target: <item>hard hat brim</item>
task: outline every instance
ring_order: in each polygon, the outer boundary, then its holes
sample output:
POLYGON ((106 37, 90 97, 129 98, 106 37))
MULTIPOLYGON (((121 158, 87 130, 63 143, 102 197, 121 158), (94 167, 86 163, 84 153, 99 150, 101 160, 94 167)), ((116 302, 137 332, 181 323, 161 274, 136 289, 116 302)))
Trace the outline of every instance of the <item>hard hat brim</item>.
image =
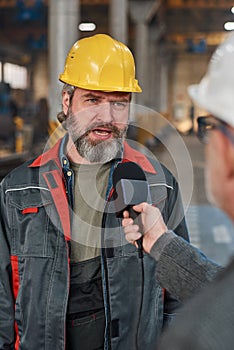
POLYGON ((190 85, 188 88, 188 91, 189 95, 194 102, 197 102, 198 90, 198 84, 192 84, 194 85, 190 85))
POLYGON ((59 76, 59 80, 64 83, 77 87, 82 89, 99 91, 110 92, 124 92, 141 93, 142 91, 141 87, 139 85, 137 80, 135 80, 135 85, 133 86, 114 86, 114 85, 110 87, 111 86, 100 86, 93 84, 81 83, 77 84, 77 81, 70 79, 69 79, 65 76, 64 78, 64 74, 60 74, 59 76))
POLYGON ((212 102, 206 97, 204 100, 201 95, 201 90, 200 92, 201 87, 200 84, 193 84, 188 87, 188 93, 191 98, 193 101, 195 103, 200 107, 206 110, 206 111, 214 116, 219 119, 227 123, 233 127, 234 127, 234 120, 231 109, 230 110, 223 110, 222 106, 220 106, 216 103, 212 102))
POLYGON ((193 102, 197 104, 200 107, 205 109, 206 111, 211 113, 210 107, 208 101, 203 99, 200 93, 200 84, 193 84, 188 87, 188 93, 193 102))

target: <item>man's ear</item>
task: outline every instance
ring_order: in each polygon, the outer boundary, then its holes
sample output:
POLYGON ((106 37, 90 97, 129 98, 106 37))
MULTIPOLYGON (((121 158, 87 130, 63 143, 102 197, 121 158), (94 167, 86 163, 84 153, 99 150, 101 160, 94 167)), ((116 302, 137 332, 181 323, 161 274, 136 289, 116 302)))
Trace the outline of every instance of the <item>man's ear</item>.
POLYGON ((229 174, 232 179, 233 183, 233 189, 234 187, 234 147, 233 143, 229 140, 227 149, 228 159, 230 170, 230 174, 229 174))
POLYGON ((63 110, 64 114, 67 115, 70 102, 70 95, 65 91, 64 91, 62 96, 62 100, 63 110))
POLYGON ((227 180, 228 181, 233 181, 233 185, 234 183, 234 148, 233 143, 229 140, 227 136, 224 135, 221 131, 217 131, 217 140, 216 138, 218 153, 219 151, 222 158, 223 169, 222 170, 224 173, 227 180))

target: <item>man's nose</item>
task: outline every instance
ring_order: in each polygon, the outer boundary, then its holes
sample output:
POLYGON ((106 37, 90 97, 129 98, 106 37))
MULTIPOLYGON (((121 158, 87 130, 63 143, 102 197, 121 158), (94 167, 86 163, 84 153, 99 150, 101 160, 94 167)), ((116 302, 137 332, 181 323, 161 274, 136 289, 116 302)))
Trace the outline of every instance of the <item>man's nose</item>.
POLYGON ((112 107, 110 102, 106 102, 101 104, 98 107, 97 119, 103 122, 108 123, 113 122, 112 107))

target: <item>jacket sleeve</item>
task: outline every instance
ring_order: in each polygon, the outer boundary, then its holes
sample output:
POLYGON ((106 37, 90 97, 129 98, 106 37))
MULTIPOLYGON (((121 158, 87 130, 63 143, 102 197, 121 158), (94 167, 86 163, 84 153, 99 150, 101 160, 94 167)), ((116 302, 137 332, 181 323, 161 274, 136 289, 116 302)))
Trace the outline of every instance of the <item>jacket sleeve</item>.
POLYGON ((190 297, 194 294, 206 284, 214 279, 218 272, 222 271, 222 267, 206 257, 200 250, 194 247, 182 238, 177 236, 174 232, 169 231, 160 237, 160 238, 154 245, 151 250, 150 254, 157 262, 157 279, 162 287, 163 287, 168 291, 178 300, 183 301, 190 297))
POLYGON ((163 336, 161 341, 157 349, 164 350, 172 349, 177 350, 199 349, 200 350, 210 349, 214 350, 227 349, 233 349, 234 338, 233 331, 233 322, 234 318, 233 303, 234 275, 234 262, 233 258, 230 262, 217 277, 191 299, 187 301, 181 310, 177 320, 163 336))
POLYGON ((10 245, 9 241, 7 237, 6 212, 3 200, 2 185, 0 185, 1 202, 0 229, 0 350, 6 349, 10 350, 15 348, 14 343, 15 334, 14 333, 14 299, 12 291, 12 274, 10 254, 10 245))
POLYGON ((178 183, 172 174, 166 169, 165 174, 167 181, 171 186, 171 188, 169 187, 167 191, 167 198, 162 214, 169 230, 173 230, 178 236, 180 236, 189 242, 189 235, 187 226, 185 218, 184 208, 182 200, 181 194, 178 183))
MULTIPOLYGON (((189 241, 189 236, 186 222, 184 214, 184 209, 180 192, 178 184, 176 180, 173 176, 168 169, 164 168, 165 179, 168 185, 167 190, 167 198, 164 204, 164 207, 162 211, 162 215, 166 224, 169 230, 173 230, 179 236, 180 236, 187 241, 189 241)), ((163 287, 165 288, 164 293, 164 325, 166 326, 173 320, 177 313, 178 308, 181 306, 181 302, 173 295, 170 292, 164 285, 163 287)))

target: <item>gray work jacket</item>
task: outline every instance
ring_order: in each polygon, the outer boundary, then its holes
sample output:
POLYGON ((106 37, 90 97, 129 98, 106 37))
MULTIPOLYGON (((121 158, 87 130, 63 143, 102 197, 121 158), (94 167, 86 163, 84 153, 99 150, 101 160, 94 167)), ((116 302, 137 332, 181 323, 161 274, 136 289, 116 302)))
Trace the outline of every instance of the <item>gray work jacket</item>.
MULTIPOLYGON (((66 342, 66 312, 70 285, 69 274, 70 267, 69 258, 73 193, 73 177, 66 154, 66 136, 51 149, 33 161, 29 161, 7 175, 1 184, 0 251, 0 349, 43 350, 64 350, 66 342)), ((101 253, 103 288, 106 321, 105 342, 105 349, 120 350, 153 350, 165 322, 175 314, 178 302, 162 289, 155 278, 157 266, 156 261, 147 254, 141 259, 136 248, 126 242, 120 218, 116 218, 113 206, 111 176, 110 176, 105 214, 103 215, 102 248, 101 253)), ((122 161, 134 161, 144 169, 149 184, 153 204, 159 207, 168 226, 184 238, 189 239, 183 215, 183 209, 177 183, 169 171, 156 161, 147 158, 125 143, 122 161)))

